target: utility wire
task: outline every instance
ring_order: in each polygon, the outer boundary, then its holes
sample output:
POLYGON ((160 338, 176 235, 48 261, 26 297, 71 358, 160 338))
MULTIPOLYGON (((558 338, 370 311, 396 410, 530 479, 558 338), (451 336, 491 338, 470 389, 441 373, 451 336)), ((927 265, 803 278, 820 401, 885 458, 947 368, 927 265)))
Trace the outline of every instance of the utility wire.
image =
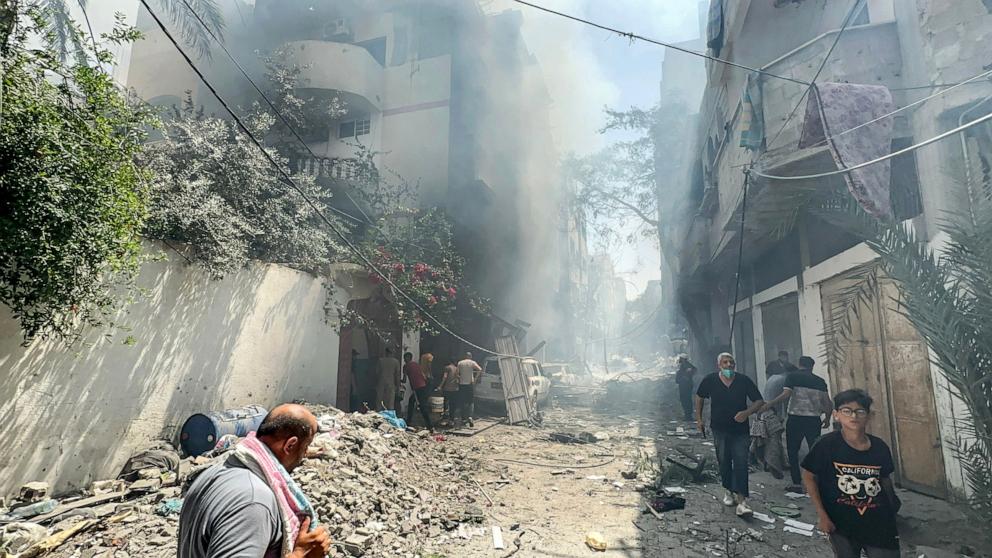
POLYGON ((626 32, 585 19, 548 8, 523 0, 512 0, 515 2, 548 13, 600 29, 611 32, 632 40, 637 39, 649 43, 665 47, 688 54, 704 58, 716 62, 743 69, 790 82, 808 86, 811 83, 784 76, 775 74, 759 69, 716 57, 697 51, 677 46, 673 44, 649 38, 630 32, 626 32))
MULTIPOLYGON (((181 0, 186 7, 211 38, 222 50, 225 54, 279 119, 312 157, 319 161, 324 158, 315 153, 287 119, 263 91, 246 70, 196 11, 192 7, 187 0, 181 0)), ((370 219, 348 192, 344 194, 365 218, 364 220, 328 204, 329 209, 355 222, 368 225, 385 238, 390 239, 388 235, 370 219)), ((394 238, 394 240, 425 251, 429 250, 405 239, 394 238)))
POLYGON ((449 335, 475 349, 501 357, 523 359, 520 355, 505 354, 476 344, 462 337, 451 330, 437 318, 430 313, 408 294, 397 286, 392 280, 361 252, 361 251, 326 215, 264 147, 247 126, 222 97, 172 35, 158 16, 149 5, 147 0, 138 0, 149 13, 165 36, 176 49, 191 69, 251 141, 294 191, 296 191, 319 217, 362 262, 371 271, 377 274, 400 295, 407 300, 419 311, 449 335))
POLYGON ((743 193, 738 257, 735 284, 733 307, 731 318, 730 339, 731 350, 732 349, 736 320, 741 278, 743 265, 744 243, 747 202, 750 178, 745 168, 745 173, 743 187, 743 193))
POLYGON ((795 180, 806 180, 827 177, 847 173, 915 151, 925 146, 962 132, 967 129, 992 119, 992 113, 985 116, 921 142, 881 157, 849 167, 832 171, 810 175, 788 176, 769 175, 756 170, 750 169, 745 172, 768 179, 788 181, 795 180))
POLYGON ((823 59, 813 78, 772 140, 767 145, 770 150, 774 144, 784 131, 789 123, 812 90, 817 80, 821 74, 845 31, 853 20, 859 6, 862 6, 862 0, 855 0, 855 3, 846 15, 841 28, 837 34, 833 43, 823 59))

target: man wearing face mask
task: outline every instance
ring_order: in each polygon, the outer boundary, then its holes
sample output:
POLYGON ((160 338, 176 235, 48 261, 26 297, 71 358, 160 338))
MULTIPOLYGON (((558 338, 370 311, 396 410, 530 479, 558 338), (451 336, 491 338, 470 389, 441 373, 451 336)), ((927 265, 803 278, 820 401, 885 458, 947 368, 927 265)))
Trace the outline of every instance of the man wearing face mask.
POLYGON ((186 493, 179 523, 178 558, 313 558, 326 556, 332 543, 324 527, 318 526, 314 511, 288 473, 301 464, 318 429, 318 423, 313 414, 301 405, 288 404, 278 406, 267 415, 257 431, 244 438, 225 460, 200 474, 186 493))
POLYGON ((751 379, 744 375, 735 373, 736 365, 733 355, 722 352, 718 358, 719 371, 706 376, 697 388, 695 404, 696 418, 700 432, 705 436, 706 430, 703 420, 703 399, 711 399, 711 410, 710 425, 713 431, 714 443, 722 484, 726 491, 723 500, 725 506, 736 506, 736 514, 741 517, 749 517, 753 513, 745 501, 749 494, 748 483, 748 468, 750 437, 748 417, 761 409, 764 403, 757 387, 751 379))

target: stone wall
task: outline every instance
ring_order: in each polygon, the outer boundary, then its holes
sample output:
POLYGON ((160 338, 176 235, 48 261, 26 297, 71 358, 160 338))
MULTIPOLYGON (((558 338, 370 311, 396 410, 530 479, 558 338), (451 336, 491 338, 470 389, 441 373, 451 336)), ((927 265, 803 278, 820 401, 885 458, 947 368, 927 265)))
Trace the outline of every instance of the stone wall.
MULTIPOLYGON (((166 260, 145 264, 140 281, 149 294, 117 317, 130 331, 94 331, 72 349, 55 342, 38 341, 24 348, 18 326, 6 307, 0 307, 0 436, 5 448, 0 454, 0 496, 11 493, 24 481, 49 480, 57 493, 86 485, 91 481, 115 476, 131 453, 152 438, 173 439, 184 420, 192 413, 236 407, 251 403, 268 407, 297 398, 328 404, 335 404, 339 337, 325 319, 326 291, 320 278, 282 267, 258 264, 215 282, 177 257, 166 260)), ((347 290, 337 288, 335 296, 347 300, 347 290)))

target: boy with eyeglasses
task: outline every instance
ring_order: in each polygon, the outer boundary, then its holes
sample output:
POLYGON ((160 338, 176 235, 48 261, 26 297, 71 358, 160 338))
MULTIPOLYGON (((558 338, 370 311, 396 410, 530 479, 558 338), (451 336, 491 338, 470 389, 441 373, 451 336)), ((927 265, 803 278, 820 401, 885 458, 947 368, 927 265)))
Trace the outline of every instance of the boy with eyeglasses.
POLYGON ((808 494, 817 511, 819 529, 828 534, 836 558, 859 558, 863 549, 869 558, 897 558, 901 555, 895 517, 901 503, 895 493, 890 476, 895 469, 889 447, 884 441, 865 432, 871 411, 872 399, 864 390, 854 389, 838 393, 834 398, 833 419, 841 424, 842 430, 821 436, 802 463, 802 477, 808 494))

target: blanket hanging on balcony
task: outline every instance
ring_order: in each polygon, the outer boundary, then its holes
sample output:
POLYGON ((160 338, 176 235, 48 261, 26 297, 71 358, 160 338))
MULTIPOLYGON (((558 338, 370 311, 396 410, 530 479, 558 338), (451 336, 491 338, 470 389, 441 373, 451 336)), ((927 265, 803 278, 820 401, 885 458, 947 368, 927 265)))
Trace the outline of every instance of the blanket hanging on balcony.
POLYGON ((761 75, 757 72, 753 72, 748 75, 743 97, 742 109, 740 146, 753 150, 760 150, 764 148, 765 142, 765 135, 761 75))
POLYGON ((714 56, 718 56, 724 44, 724 13, 723 0, 711 0, 708 13, 707 32, 707 47, 712 50, 714 56))
MULTIPOLYGON (((799 145, 800 149, 826 144, 838 169, 847 168, 889 154, 891 150, 893 123, 891 117, 886 117, 850 132, 844 132, 893 112, 893 102, 890 90, 884 86, 838 83, 821 83, 812 86, 809 97, 799 145)), ((842 175, 850 192, 868 213, 880 219, 892 218, 890 195, 890 161, 886 160, 842 175)))

